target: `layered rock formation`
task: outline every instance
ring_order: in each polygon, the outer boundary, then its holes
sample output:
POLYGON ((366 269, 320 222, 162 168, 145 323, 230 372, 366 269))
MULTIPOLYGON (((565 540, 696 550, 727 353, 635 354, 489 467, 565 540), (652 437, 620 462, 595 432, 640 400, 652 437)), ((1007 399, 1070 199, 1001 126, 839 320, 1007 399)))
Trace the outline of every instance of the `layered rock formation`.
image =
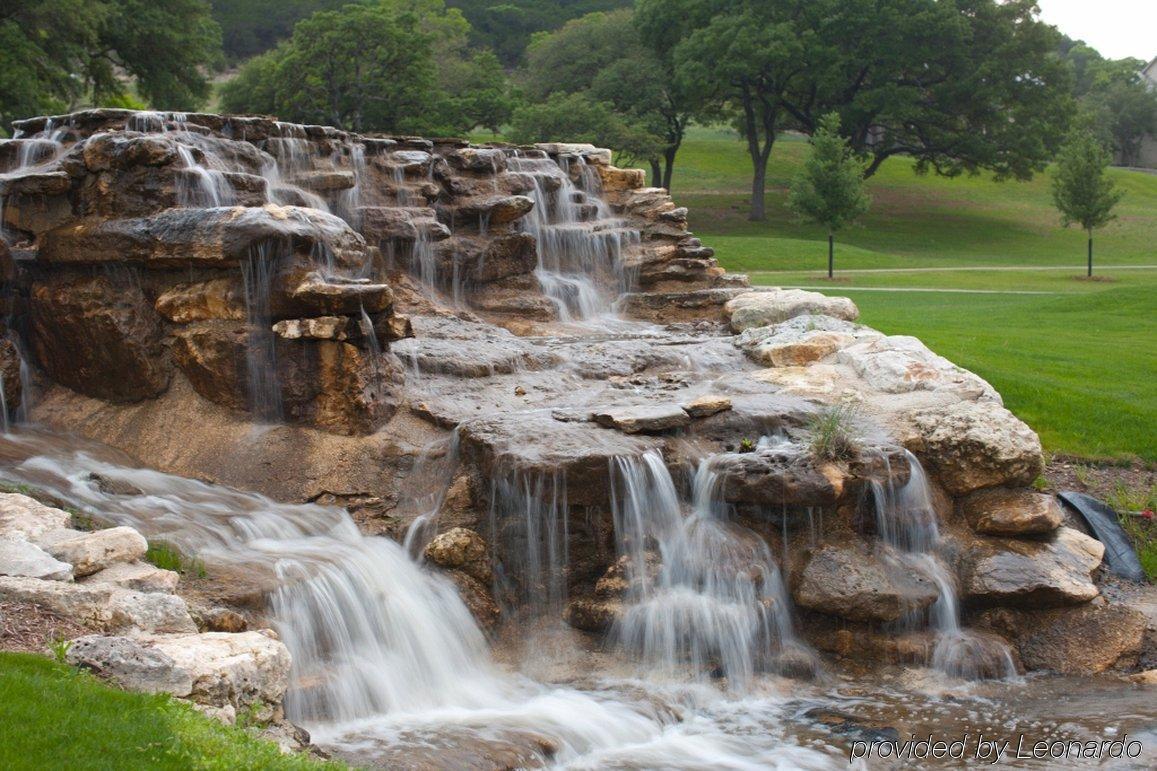
POLYGON ((584 145, 472 146, 460 141, 365 136, 256 118, 100 111, 18 123, 22 137, 0 144, 8 321, 0 354, 7 408, 117 446, 153 466, 294 499, 347 504, 366 529, 402 536, 452 578, 481 621, 549 613, 642 647, 670 598, 693 589, 710 608, 741 606, 754 630, 742 644, 773 655, 724 662, 719 639, 689 634, 704 662, 738 679, 753 667, 811 672, 800 638, 836 654, 911 657, 913 633, 931 635, 948 671, 993 674, 993 666, 959 667, 961 655, 985 661, 987 640, 961 632, 955 599, 993 635, 1005 635, 1026 667, 1053 666, 1037 639, 1012 633, 1003 614, 1048 605, 1050 635, 1097 602, 1098 543, 1062 524, 1051 505, 1026 489, 1042 470, 1040 442, 984 380, 935 354, 913 337, 886 336, 859 324, 853 302, 798 290, 754 289, 720 269, 665 191, 644 187, 643 172, 612 167, 608 152, 584 145), (704 585, 727 590, 704 598, 704 585))

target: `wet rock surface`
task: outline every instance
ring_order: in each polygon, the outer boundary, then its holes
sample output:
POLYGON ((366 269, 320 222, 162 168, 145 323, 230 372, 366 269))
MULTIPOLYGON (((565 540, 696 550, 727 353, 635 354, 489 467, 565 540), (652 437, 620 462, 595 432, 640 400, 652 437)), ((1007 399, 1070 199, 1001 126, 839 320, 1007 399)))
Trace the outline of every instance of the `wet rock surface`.
POLYGON ((847 546, 826 546, 811 556, 794 590, 794 599, 801 607, 858 621, 895 621, 905 614, 921 610, 937 600, 939 593, 933 582, 893 555, 881 552, 864 543, 854 543, 847 546))

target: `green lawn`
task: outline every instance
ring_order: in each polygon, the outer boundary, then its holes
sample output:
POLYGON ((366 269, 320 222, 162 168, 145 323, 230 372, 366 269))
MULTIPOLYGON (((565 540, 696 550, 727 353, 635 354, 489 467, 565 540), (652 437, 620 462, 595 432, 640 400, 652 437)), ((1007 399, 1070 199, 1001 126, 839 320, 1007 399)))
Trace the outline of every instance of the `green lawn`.
MULTIPOLYGON (((675 200, 691 209, 691 225, 729 269, 748 272, 756 284, 809 287, 854 298, 861 309, 863 321, 888 333, 917 335, 936 351, 987 378, 1003 394, 1007 406, 1037 429, 1048 450, 1095 458, 1139 458, 1157 463, 1157 326, 1152 309, 1157 292, 1157 269, 1097 269, 1108 281, 1083 281, 1084 234, 1061 228, 1051 202, 1047 172, 1030 182, 996 183, 984 176, 949 179, 915 175, 906 159, 889 160, 869 182, 874 208, 861 224, 841 234, 836 244, 837 281, 827 281, 824 233, 796 221, 783 205, 786 187, 807 147, 800 138, 781 138, 774 151, 769 174, 768 221, 754 224, 746 219, 751 167, 742 145, 728 130, 695 128, 680 153, 673 184, 675 200), (953 270, 863 273, 853 271, 912 268, 953 270)), ((1117 220, 1096 236, 1096 263, 1105 266, 1157 266, 1157 175, 1111 170, 1126 193, 1117 220)))
POLYGON ((275 744, 257 739, 242 730, 223 725, 166 696, 128 693, 106 686, 92 676, 44 658, 28 654, 0 653, 0 767, 7 770, 80 769, 119 771, 123 769, 297 769, 320 768, 324 765, 305 756, 283 756, 275 744))

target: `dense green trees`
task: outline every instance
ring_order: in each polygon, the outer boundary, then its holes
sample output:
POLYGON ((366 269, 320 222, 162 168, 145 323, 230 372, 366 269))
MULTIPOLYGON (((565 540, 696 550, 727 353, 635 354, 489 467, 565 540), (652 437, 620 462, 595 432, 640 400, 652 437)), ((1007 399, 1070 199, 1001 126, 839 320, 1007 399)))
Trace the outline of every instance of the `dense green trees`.
POLYGON ((1068 108, 1068 70, 1055 54, 1059 34, 1035 18, 1032 0, 769 0, 757 4, 743 0, 639 0, 637 13, 644 37, 661 56, 670 57, 676 79, 707 108, 733 119, 747 143, 753 164, 751 219, 763 218, 766 165, 778 132, 791 127, 813 133, 822 114, 838 111, 852 148, 869 159, 868 176, 890 155, 904 154, 914 158, 918 170, 950 175, 987 169, 999 177, 1027 177, 1047 163, 1059 143, 1068 108))
POLYGON ((864 168, 840 133, 839 115, 834 112, 820 118, 818 125, 810 141, 810 152, 801 171, 792 181, 787 204, 795 213, 824 227, 828 238, 828 277, 832 279, 834 271, 834 234, 866 212, 870 205, 870 199, 864 189, 864 168))
POLYGON ((235 79, 222 88, 222 109, 234 112, 269 112, 291 121, 320 122, 356 131, 371 130, 423 133, 461 133, 480 124, 496 128, 509 118, 510 105, 504 73, 493 54, 470 51, 467 42, 469 25, 459 11, 447 8, 441 0, 381 0, 373 3, 351 4, 336 10, 319 12, 297 23, 290 39, 246 64, 235 79))
POLYGON ((207 68, 215 62, 220 50, 220 30, 210 15, 207 0, 6 0, 0 11, 0 124, 31 115, 67 110, 88 103, 115 104, 131 103, 133 92, 156 107, 167 109, 191 109, 200 105, 210 93, 207 68))
MULTIPOLYGON (((558 94, 581 94, 584 99, 554 100, 555 106, 566 103, 583 110, 586 125, 594 111, 608 113, 616 124, 607 134, 629 141, 629 146, 615 146, 651 166, 653 184, 670 188, 675 157, 692 114, 691 104, 663 60, 642 41, 629 9, 606 13, 595 13, 570 21, 556 31, 536 33, 526 50, 526 63, 519 77, 528 103, 540 102, 558 94)), ((520 112, 520 127, 534 122, 530 118, 543 118, 550 113, 529 105, 520 112)), ((556 139, 577 140, 580 125, 569 126, 560 120, 556 139)))
POLYGON ((1061 214, 1064 227, 1077 223, 1088 234, 1087 251, 1087 276, 1093 276, 1093 231, 1116 218, 1112 211, 1123 195, 1123 191, 1117 190, 1114 181, 1105 174, 1111 155, 1093 130, 1082 127, 1075 131, 1062 148, 1058 157, 1053 184, 1054 203, 1061 214))
POLYGON ((1147 135, 1157 134, 1157 93, 1147 87, 1140 73, 1146 62, 1136 59, 1107 60, 1103 58, 1096 50, 1079 41, 1073 41, 1066 38, 1062 45, 1063 56, 1071 66, 1075 75, 1074 93, 1087 117, 1111 145, 1120 163, 1127 166, 1137 164, 1142 139, 1147 135))
POLYGON ((449 0, 447 4, 461 10, 472 26, 471 39, 474 44, 492 49, 506 67, 513 67, 521 61, 524 52, 534 33, 558 28, 566 21, 591 13, 630 7, 634 0, 449 0))

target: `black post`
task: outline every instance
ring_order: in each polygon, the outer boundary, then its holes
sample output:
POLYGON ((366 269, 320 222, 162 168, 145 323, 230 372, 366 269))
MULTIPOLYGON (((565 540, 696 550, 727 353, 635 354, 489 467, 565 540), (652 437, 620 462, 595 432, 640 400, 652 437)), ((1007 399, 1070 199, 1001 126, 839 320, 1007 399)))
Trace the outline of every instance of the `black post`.
POLYGON ((1093 272, 1093 241, 1091 232, 1088 239, 1088 263, 1087 276, 1092 278, 1093 272))
POLYGON ((832 280, 834 271, 834 244, 833 246, 834 238, 830 232, 828 238, 828 278, 832 280))

